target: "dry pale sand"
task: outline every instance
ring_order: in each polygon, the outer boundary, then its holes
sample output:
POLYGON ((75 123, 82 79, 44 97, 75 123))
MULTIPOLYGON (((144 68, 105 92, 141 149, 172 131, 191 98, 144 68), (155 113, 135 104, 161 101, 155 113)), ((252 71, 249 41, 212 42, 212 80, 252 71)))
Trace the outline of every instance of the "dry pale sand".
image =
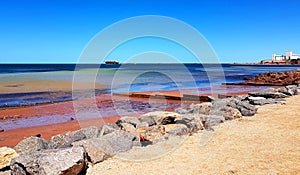
POLYGON ((87 174, 179 174, 276 174, 300 174, 300 116, 299 112, 300 106, 300 96, 295 96, 287 99, 286 104, 267 105, 259 108, 258 112, 254 117, 242 119, 241 121, 231 121, 220 125, 205 144, 201 145, 210 135, 203 131, 188 137, 182 145, 175 142, 165 143, 154 146, 149 146, 144 148, 134 149, 126 153, 97 164, 88 169, 87 174), (163 154, 160 158, 150 159, 152 155, 156 153, 160 154, 166 150, 166 148, 176 148, 167 154, 163 154), (142 161, 135 161, 138 159, 146 159, 142 161))

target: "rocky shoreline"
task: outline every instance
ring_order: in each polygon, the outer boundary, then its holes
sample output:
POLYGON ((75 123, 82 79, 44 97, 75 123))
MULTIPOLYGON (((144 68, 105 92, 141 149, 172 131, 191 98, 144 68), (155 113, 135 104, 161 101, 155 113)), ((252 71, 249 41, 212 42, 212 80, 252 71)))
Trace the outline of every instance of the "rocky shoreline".
POLYGON ((215 99, 211 102, 207 102, 198 104, 192 104, 186 108, 178 108, 171 112, 160 111, 147 113, 137 117, 123 117, 114 123, 108 123, 104 125, 99 129, 95 126, 81 129, 73 132, 69 132, 53 136, 50 140, 45 140, 38 135, 27 138, 18 143, 14 148, 10 148, 4 147, 0 148, 0 169, 1 173, 10 174, 84 174, 89 166, 104 161, 108 158, 129 150, 135 147, 141 147, 165 141, 173 137, 178 137, 190 135, 201 130, 214 130, 215 127, 227 120, 231 120, 253 116, 257 111, 258 106, 266 104, 272 104, 284 101, 284 98, 300 93, 300 85, 290 85, 279 89, 270 88, 265 90, 254 92, 250 92, 248 96, 237 96, 220 99, 215 99))
POLYGON ((286 72, 270 72, 263 74, 261 74, 253 78, 248 78, 245 80, 247 84, 248 83, 264 84, 283 85, 296 85, 300 83, 300 69, 297 69, 297 70, 286 72))

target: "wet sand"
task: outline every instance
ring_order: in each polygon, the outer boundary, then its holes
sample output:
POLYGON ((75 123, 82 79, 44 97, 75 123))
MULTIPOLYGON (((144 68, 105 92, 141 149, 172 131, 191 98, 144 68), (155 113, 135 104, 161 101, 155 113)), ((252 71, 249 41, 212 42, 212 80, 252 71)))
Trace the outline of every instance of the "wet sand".
MULTIPOLYGON (((200 146, 200 140, 207 136, 203 131, 187 137, 187 139, 182 145, 178 145, 175 150, 159 158, 151 160, 141 161, 124 160, 114 157, 90 167, 87 172, 87 174, 118 174, 203 174, 207 175, 214 174, 259 174, 263 175, 268 174, 299 174, 300 170, 300 112, 300 95, 286 99, 288 100, 282 104, 268 105, 262 106, 254 117, 245 118, 239 121, 229 121, 222 124, 214 131, 206 144, 200 146)), ((153 146, 149 146, 142 149, 134 149, 120 156, 122 157, 128 154, 133 155, 140 151, 145 156, 151 154, 158 149, 153 146)))
POLYGON ((64 81, 46 80, 26 79, 22 80, 14 81, 1 82, 0 85, 0 94, 16 93, 37 92, 45 92, 66 91, 72 91, 72 87, 76 85, 76 89, 80 89, 84 90, 87 89, 91 89, 91 87, 100 88, 106 88, 106 86, 101 85, 98 83, 86 83, 88 82, 76 83, 74 84, 70 81, 64 81))
MULTIPOLYGON (((69 131, 74 131, 84 127, 93 126, 100 127, 103 123, 114 122, 120 117, 114 110, 112 99, 116 103, 117 100, 122 105, 127 99, 133 105, 137 107, 137 109, 128 113, 131 116, 136 116, 149 109, 138 108, 140 105, 144 105, 148 103, 166 104, 166 111, 172 111, 176 107, 181 105, 181 101, 171 100, 165 100, 142 98, 130 98, 127 96, 120 96, 116 95, 112 96, 109 94, 103 94, 105 95, 98 96, 94 99, 88 98, 75 101, 70 101, 50 104, 22 107, 6 108, 0 109, 0 121, 11 121, 9 125, 14 125, 14 122, 23 119, 38 119, 39 116, 61 117, 56 120, 61 120, 60 118, 71 116, 77 113, 82 113, 88 116, 91 110, 93 110, 92 106, 96 103, 103 116, 92 119, 84 119, 79 121, 75 121, 76 117, 68 118, 68 121, 54 124, 50 124, 46 122, 41 124, 40 126, 27 127, 25 122, 25 128, 10 129, 0 133, 0 146, 15 146, 18 142, 27 137, 36 135, 37 134, 41 134, 42 138, 49 139, 54 135, 63 133, 69 131), (74 108, 74 103, 80 107, 74 108)), ((28 126, 32 125, 32 123, 28 123, 28 126)), ((159 105, 160 108, 163 105, 159 105)))

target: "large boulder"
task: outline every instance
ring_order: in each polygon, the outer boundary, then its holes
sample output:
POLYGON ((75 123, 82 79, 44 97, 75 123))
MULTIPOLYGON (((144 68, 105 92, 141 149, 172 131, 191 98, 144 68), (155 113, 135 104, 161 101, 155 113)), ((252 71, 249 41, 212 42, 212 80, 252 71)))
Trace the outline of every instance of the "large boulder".
POLYGON ((121 129, 116 123, 109 123, 102 125, 98 136, 100 137, 107 134, 114 132, 121 129))
POLYGON ((99 133, 99 130, 94 126, 90 126, 92 127, 85 128, 72 132, 67 132, 63 134, 59 134, 51 137, 49 145, 49 148, 54 149, 61 148, 65 148, 70 147, 72 143, 78 141, 86 139, 98 137, 99 133))
POLYGON ((151 112, 144 114, 143 115, 139 117, 139 119, 141 122, 145 122, 149 124, 149 126, 151 126, 155 124, 158 125, 174 124, 176 119, 180 117, 180 114, 173 112, 158 111, 154 112, 151 112))
POLYGON ((201 117, 203 125, 206 130, 213 130, 213 127, 216 126, 220 125, 221 122, 222 124, 225 120, 225 118, 223 116, 219 115, 203 115, 199 116, 201 117))
MULTIPOLYGON (((84 142, 91 143, 97 147, 98 145, 99 150, 100 150, 107 156, 113 156, 118 153, 120 152, 124 152, 130 149, 131 149, 134 144, 135 141, 139 139, 135 136, 124 131, 117 131, 110 133, 98 138, 93 138, 79 143, 86 143, 84 142)), ((75 143, 74 141, 73 146, 75 143)))
POLYGON ((218 110, 212 111, 214 112, 211 114, 215 115, 220 115, 224 117, 226 121, 227 120, 231 120, 235 119, 242 118, 242 114, 241 113, 238 109, 227 106, 224 107, 218 110))
POLYGON ((83 147, 71 147, 73 148, 59 149, 38 151, 31 154, 25 154, 18 157, 12 160, 10 167, 13 175, 25 175, 29 174, 50 175, 58 175, 56 174, 65 175, 78 174, 84 170, 85 166, 85 155, 83 147))
POLYGON ((76 147, 77 146, 82 146, 87 154, 88 160, 89 161, 93 164, 104 161, 105 160, 111 156, 107 154, 101 149, 100 145, 102 145, 102 139, 98 138, 93 138, 91 139, 83 140, 75 142, 72 143, 72 145, 76 147))
POLYGON ((48 141, 44 139, 39 137, 32 136, 20 141, 14 148, 18 154, 27 154, 31 153, 45 149, 48 149, 49 141, 48 141))
POLYGON ((189 132, 195 132, 199 130, 202 130, 203 128, 203 126, 201 118, 200 119, 199 115, 189 114, 182 114, 180 119, 176 120, 176 124, 182 124, 186 125, 189 130, 189 132))
POLYGON ((165 125, 165 132, 172 135, 178 135, 176 136, 187 135, 189 132, 189 130, 187 126, 183 124, 168 124, 170 125, 165 125))
POLYGON ((208 102, 203 102, 205 103, 195 104, 191 104, 188 109, 189 113, 198 114, 205 114, 207 115, 211 113, 212 107, 213 106, 212 103, 208 102))
POLYGON ((121 123, 120 126, 121 124, 121 129, 133 135, 137 138, 139 138, 139 133, 137 129, 131 124, 127 123, 121 123))
POLYGON ((94 138, 71 143, 74 146, 82 146, 84 149, 87 155, 89 161, 94 164, 100 162, 101 162, 110 157, 111 157, 120 152, 124 152, 132 148, 138 140, 139 139, 135 136, 123 131, 119 130, 116 131, 105 135, 104 135, 98 138, 94 138))
POLYGON ((148 126, 152 126, 156 125, 156 121, 154 120, 153 116, 149 115, 143 115, 138 118, 141 123, 147 123, 148 126))
POLYGON ((213 106, 212 110, 213 112, 218 111, 226 107, 230 102, 230 98, 226 98, 222 99, 217 99, 213 102, 213 106))
POLYGON ((258 97, 273 98, 286 98, 288 95, 285 94, 280 92, 277 92, 277 90, 273 88, 267 88, 269 89, 261 90, 262 91, 249 92, 250 97, 251 96, 258 97))
POLYGON ((250 104, 249 101, 246 100, 247 97, 233 97, 229 99, 230 101, 227 105, 233 108, 235 108, 239 110, 243 116, 251 116, 255 115, 256 111, 257 113, 257 108, 253 105, 250 104))
MULTIPOLYGON (((70 147, 72 142, 80 140, 78 139, 79 133, 76 137, 76 139, 73 139, 74 133, 72 132, 66 132, 68 133, 60 134, 56 135, 51 137, 49 145, 49 148, 53 149, 64 148, 70 147)), ((81 139, 84 139, 84 137, 85 136, 81 135, 81 139)))
POLYGON ((113 132, 102 137, 100 139, 102 142, 101 148, 103 148, 103 149, 107 154, 112 156, 116 154, 116 153, 128 151, 130 149, 131 149, 134 144, 135 141, 139 139, 135 136, 129 133, 121 131, 115 131, 117 132, 113 132))
POLYGON ((221 115, 225 117, 227 121, 235 118, 239 118, 241 117, 239 113, 235 110, 232 109, 237 109, 242 115, 243 116, 252 116, 257 112, 257 108, 253 105, 251 105, 247 99, 249 97, 243 96, 238 96, 234 97, 215 100, 213 104, 213 108, 211 114, 217 115, 221 115))
POLYGON ((244 101, 239 101, 237 104, 236 102, 237 108, 241 113, 244 116, 252 116, 256 114, 257 110, 257 108, 249 103, 250 102, 244 101))
POLYGON ((144 128, 139 128, 137 129, 140 134, 141 138, 141 141, 148 141, 152 143, 156 143, 165 140, 165 136, 166 132, 164 127, 168 125, 154 125, 156 126, 152 126, 144 128))
POLYGON ((131 117, 125 116, 127 117, 122 117, 119 119, 118 120, 116 123, 118 126, 121 126, 122 123, 128 123, 134 126, 135 127, 141 123, 137 117, 131 117))
POLYGON ((18 155, 17 153, 14 149, 6 147, 1 147, 0 150, 0 169, 2 169, 10 165, 10 163, 12 159, 17 157, 18 155))
POLYGON ((283 93, 289 96, 297 95, 298 91, 297 90, 297 85, 289 85, 285 87, 278 88, 278 92, 283 93))
POLYGON ((188 114, 189 112, 189 110, 182 108, 178 108, 174 109, 174 112, 180 114, 188 114))
POLYGON ((80 132, 83 133, 85 139, 88 139, 98 137, 99 131, 97 127, 95 126, 91 126, 89 127, 80 129, 80 130, 74 132, 76 133, 80 132))
POLYGON ((278 100, 279 99, 275 99, 271 98, 267 99, 263 97, 254 97, 250 96, 246 99, 248 100, 250 104, 255 105, 260 105, 271 104, 275 104, 278 100))

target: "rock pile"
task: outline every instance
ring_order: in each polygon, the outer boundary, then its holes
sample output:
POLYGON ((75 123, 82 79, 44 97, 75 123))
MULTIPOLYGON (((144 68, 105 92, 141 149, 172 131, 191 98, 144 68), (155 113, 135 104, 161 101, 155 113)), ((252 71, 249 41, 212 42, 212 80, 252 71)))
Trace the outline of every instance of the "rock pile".
POLYGON ((265 84, 284 85, 296 85, 300 83, 300 71, 299 69, 297 70, 286 72, 270 72, 262 74, 259 75, 253 78, 248 78, 246 79, 246 83, 265 84))
POLYGON ((93 164, 98 163, 121 152, 125 152, 136 146, 145 146, 166 140, 171 137, 176 136, 189 135, 200 130, 214 130, 215 127, 227 120, 231 120, 255 115, 258 105, 271 104, 278 102, 289 96, 295 95, 300 93, 300 87, 295 85, 290 85, 277 89, 271 88, 260 91, 249 93, 249 96, 237 96, 220 99, 215 99, 211 102, 196 104, 192 104, 183 108, 178 108, 171 112, 159 111, 147 113, 138 117, 122 117, 114 123, 109 123, 102 125, 99 130, 96 126, 81 129, 73 132, 69 132, 53 136, 50 140, 46 140, 37 136, 29 137, 19 142, 13 149, 9 148, 0 148, 0 159, 3 160, 0 168, 0 172, 5 172, 9 174, 40 174, 44 175, 57 174, 84 174, 89 164, 93 164))

